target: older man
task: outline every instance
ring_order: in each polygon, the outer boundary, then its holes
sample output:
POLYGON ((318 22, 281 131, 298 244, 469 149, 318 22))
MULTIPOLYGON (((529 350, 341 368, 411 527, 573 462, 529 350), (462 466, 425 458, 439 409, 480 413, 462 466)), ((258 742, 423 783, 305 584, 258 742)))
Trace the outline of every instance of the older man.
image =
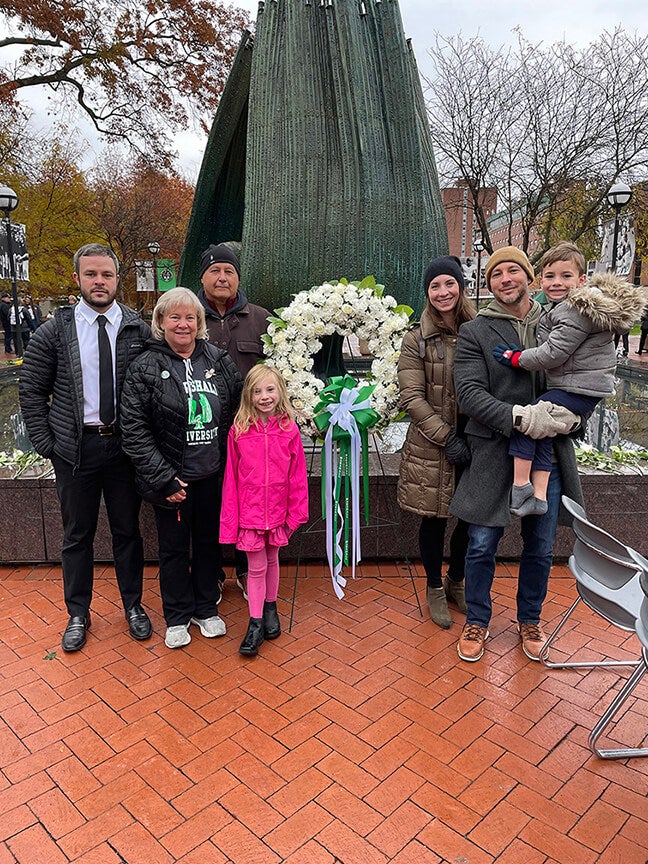
POLYGON ((261 307, 248 302, 247 296, 239 286, 240 274, 240 265, 238 257, 226 243, 211 245, 202 253, 200 269, 202 287, 198 295, 205 309, 210 342, 227 351, 236 364, 242 377, 264 356, 261 336, 267 332, 269 311, 261 307))
POLYGON ((135 490, 133 468, 123 452, 117 418, 123 380, 130 361, 142 352, 151 329, 132 310, 115 301, 119 279, 117 259, 111 250, 96 243, 81 247, 74 256, 74 277, 83 298, 76 305, 63 307, 34 333, 24 358, 19 385, 20 402, 30 439, 37 452, 53 461, 64 529, 62 556, 64 593, 69 619, 62 640, 62 648, 70 653, 83 647, 90 624, 94 558, 93 547, 102 494, 105 502, 112 538, 116 575, 130 635, 139 640, 151 637, 151 622, 141 604, 143 579, 143 550, 139 527, 140 499, 135 490))
MULTIPOLYGON (((240 274, 240 265, 238 257, 227 243, 211 245, 202 253, 200 269, 202 287, 198 295, 205 309, 209 341, 227 352, 234 361, 242 377, 264 356, 261 336, 267 332, 269 311, 262 307, 249 303, 245 294, 239 286, 240 274)), ((247 600, 247 557, 243 551, 235 550, 235 565, 238 586, 247 600)), ((224 575, 218 574, 221 591, 224 585, 224 575)))
POLYGON ((560 503, 561 490, 578 501, 582 498, 572 441, 561 433, 570 432, 580 419, 564 409, 547 403, 531 406, 540 385, 534 374, 500 365, 491 353, 499 343, 516 344, 526 348, 536 346, 536 326, 543 309, 529 297, 529 286, 535 273, 526 255, 514 246, 497 250, 489 259, 485 273, 486 283, 496 298, 472 321, 460 327, 454 367, 456 397, 460 411, 469 417, 466 433, 473 459, 462 475, 449 510, 470 525, 465 571, 466 623, 457 647, 462 660, 473 662, 482 657, 492 611, 491 594, 497 548, 505 527, 510 524, 509 495, 513 477, 513 460, 508 454, 509 438, 514 427, 535 438, 557 435, 553 449, 556 461, 552 469, 547 499, 548 512, 541 516, 527 516, 521 519, 522 550, 518 572, 517 619, 523 650, 530 659, 538 660, 546 639, 539 620, 547 590, 560 503))

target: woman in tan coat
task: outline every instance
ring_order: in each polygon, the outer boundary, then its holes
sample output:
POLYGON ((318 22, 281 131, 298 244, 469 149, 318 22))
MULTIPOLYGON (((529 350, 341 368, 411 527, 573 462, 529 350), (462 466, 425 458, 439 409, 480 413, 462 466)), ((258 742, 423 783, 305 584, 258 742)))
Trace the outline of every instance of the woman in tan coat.
POLYGON ((419 325, 408 331, 403 340, 398 368, 401 406, 409 413, 411 421, 403 448, 398 489, 398 502, 401 508, 422 516, 419 534, 420 553, 427 578, 427 600, 432 620, 446 630, 452 624, 447 604, 448 599, 454 601, 462 613, 466 611, 464 591, 464 562, 467 545, 467 524, 459 521, 451 536, 449 569, 444 582, 441 575, 445 531, 457 473, 470 459, 470 452, 462 435, 463 424, 457 413, 453 382, 453 370, 457 332, 461 324, 475 317, 475 312, 464 292, 464 277, 459 259, 452 255, 432 260, 426 269, 424 279, 427 300, 419 325))

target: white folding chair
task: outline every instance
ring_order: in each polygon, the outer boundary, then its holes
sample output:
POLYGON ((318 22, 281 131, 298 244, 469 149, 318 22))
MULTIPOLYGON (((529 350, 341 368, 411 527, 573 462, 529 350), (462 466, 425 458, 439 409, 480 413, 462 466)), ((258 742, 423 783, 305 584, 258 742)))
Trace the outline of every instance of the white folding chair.
POLYGON ((643 597, 635 624, 635 631, 642 645, 641 658, 635 670, 606 710, 590 734, 588 743, 591 750, 598 757, 604 759, 615 759, 648 756, 648 747, 606 749, 598 747, 598 740, 626 700, 631 694, 648 670, 648 561, 642 556, 638 556, 644 561, 646 566, 642 565, 639 582, 643 597))
POLYGON ((639 577, 642 570, 641 560, 648 566, 648 561, 599 527, 589 521, 582 507, 567 496, 563 496, 563 504, 573 517, 573 529, 577 538, 568 564, 575 577, 578 596, 548 639, 539 657, 547 668, 586 668, 628 666, 638 666, 639 660, 554 661, 549 659, 549 652, 574 610, 582 602, 610 623, 626 631, 634 631, 643 596, 639 583, 639 577))

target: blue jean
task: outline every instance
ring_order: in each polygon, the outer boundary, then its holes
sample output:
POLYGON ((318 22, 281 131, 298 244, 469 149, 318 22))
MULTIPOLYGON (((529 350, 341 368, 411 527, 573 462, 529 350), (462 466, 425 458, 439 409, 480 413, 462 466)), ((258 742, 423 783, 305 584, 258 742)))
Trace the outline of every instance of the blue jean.
MULTIPOLYGON (((548 512, 541 516, 528 516, 521 519, 521 532, 523 547, 519 567, 517 598, 517 619, 519 623, 539 623, 543 603, 546 595, 553 554, 561 492, 561 481, 558 467, 554 464, 551 470, 547 496, 548 512)), ((470 524, 465 569, 465 592, 467 607, 466 623, 487 627, 492 614, 491 589, 495 571, 497 547, 504 531, 504 527, 490 527, 470 524)))

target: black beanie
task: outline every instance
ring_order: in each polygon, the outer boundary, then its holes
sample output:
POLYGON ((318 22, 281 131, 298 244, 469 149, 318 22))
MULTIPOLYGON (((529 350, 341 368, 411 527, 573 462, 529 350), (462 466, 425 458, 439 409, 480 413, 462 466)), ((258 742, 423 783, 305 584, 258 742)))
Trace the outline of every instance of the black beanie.
POLYGON ((424 289, 426 294, 431 281, 441 275, 449 275, 456 279, 462 292, 465 288, 464 276, 460 260, 455 256, 442 256, 431 261, 426 268, 424 276, 424 289))
POLYGON ((212 244, 201 254, 200 273, 201 277, 212 264, 219 263, 228 263, 233 266, 240 278, 240 266, 239 259, 230 247, 224 243, 217 245, 212 244))

